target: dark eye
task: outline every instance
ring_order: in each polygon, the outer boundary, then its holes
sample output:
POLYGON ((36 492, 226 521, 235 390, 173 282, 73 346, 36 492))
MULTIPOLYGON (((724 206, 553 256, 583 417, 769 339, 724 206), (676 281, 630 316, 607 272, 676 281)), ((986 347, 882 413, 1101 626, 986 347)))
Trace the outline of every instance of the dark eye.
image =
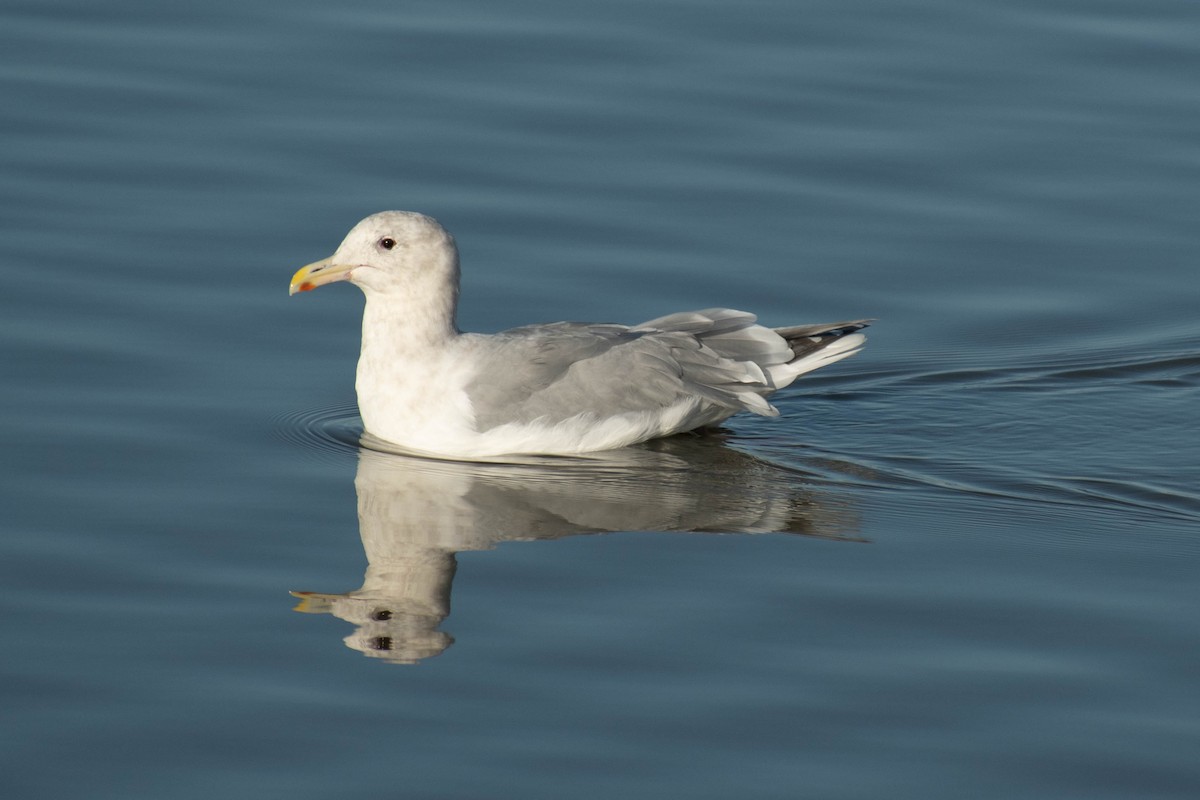
POLYGON ((392 611, 385 609, 374 610, 370 615, 371 619, 378 621, 385 621, 390 620, 392 616, 392 611))
POLYGON ((380 240, 379 244, 383 249, 388 250, 393 249, 396 244, 396 242, 393 238, 389 237, 385 237, 380 240))

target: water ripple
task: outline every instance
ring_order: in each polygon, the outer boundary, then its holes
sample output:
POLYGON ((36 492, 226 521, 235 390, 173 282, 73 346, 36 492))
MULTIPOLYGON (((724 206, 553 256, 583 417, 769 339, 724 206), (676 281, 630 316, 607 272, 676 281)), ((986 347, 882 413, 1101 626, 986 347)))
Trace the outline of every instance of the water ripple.
POLYGON ((356 406, 343 404, 324 408, 294 410, 280 414, 273 421, 273 428, 277 436, 290 443, 297 444, 309 452, 326 455, 333 454, 340 456, 357 452, 363 431, 356 406))
POLYGON ((1200 496, 1194 488, 1194 407, 1200 399, 1200 341, 1194 335, 1164 336, 1148 330, 1138 338, 1097 340, 1090 346, 1024 353, 1019 362, 1008 359, 982 366, 964 364, 966 356, 954 353, 868 369, 825 384, 823 392, 781 401, 786 416, 820 418, 820 431, 830 434, 830 443, 779 454, 783 459, 808 465, 866 488, 897 492, 897 497, 970 498, 1022 508, 1043 519, 1062 510, 1106 529, 1136 520, 1171 525, 1200 523, 1200 496))
POLYGON ((841 382, 863 391, 904 386, 970 387, 974 389, 1010 390, 1015 389, 1042 391, 1102 384, 1116 385, 1134 383, 1162 387, 1200 387, 1200 341, 1185 338, 1175 341, 1152 341, 1130 342, 1119 346, 1097 347, 1077 351, 1032 353, 1023 356, 1020 363, 993 363, 985 367, 954 367, 955 355, 949 354, 933 360, 939 367, 931 370, 926 361, 863 371, 850 384, 845 378, 841 382))

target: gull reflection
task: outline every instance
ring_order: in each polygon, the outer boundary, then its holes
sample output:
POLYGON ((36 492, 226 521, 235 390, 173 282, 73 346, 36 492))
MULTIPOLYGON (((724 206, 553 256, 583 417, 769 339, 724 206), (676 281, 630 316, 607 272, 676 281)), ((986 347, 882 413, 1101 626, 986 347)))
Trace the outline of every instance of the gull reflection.
POLYGON ((438 627, 449 613, 456 552, 487 549, 502 541, 549 539, 579 534, 619 531, 742 533, 780 532, 853 540, 858 518, 842 497, 804 483, 801 475, 728 448, 714 436, 685 436, 582 458, 534 458, 515 463, 479 463, 436 461, 360 447, 356 481, 360 532, 368 563, 361 588, 341 594, 293 592, 301 600, 296 611, 331 614, 357 626, 344 643, 366 655, 409 664, 441 654, 454 640, 438 627))

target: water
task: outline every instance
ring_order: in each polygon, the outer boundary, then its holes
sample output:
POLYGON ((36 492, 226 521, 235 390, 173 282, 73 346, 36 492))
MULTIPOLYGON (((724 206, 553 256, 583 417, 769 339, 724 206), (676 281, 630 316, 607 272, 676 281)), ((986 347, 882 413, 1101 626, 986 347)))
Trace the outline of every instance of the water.
POLYGON ((1196 694, 1200 345, 1196 282, 1200 201, 1200 16, 1190 2, 541 3, 216 3, 203 6, 9 2, 0 13, 0 209, 3 519, 0 547, 0 792, 5 797, 912 797, 1190 798, 1200 794, 1200 695, 1196 694), (361 298, 345 285, 287 299, 291 271, 329 253, 356 219, 385 207, 425 210, 456 232, 464 260, 463 327, 479 331, 563 318, 630 322, 715 303, 753 310, 771 324, 876 316, 868 349, 778 398, 782 419, 735 418, 721 437, 677 440, 580 464, 446 465, 359 449, 352 386, 361 298))

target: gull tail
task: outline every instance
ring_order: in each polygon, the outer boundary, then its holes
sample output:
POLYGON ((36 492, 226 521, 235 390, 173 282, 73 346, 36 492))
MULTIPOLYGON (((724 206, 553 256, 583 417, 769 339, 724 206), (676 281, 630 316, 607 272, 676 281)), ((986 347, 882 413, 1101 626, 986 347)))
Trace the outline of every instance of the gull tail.
POLYGON ((779 389, 787 386, 799 376, 853 355, 861 349, 866 341, 865 335, 857 332, 869 325, 872 320, 867 319, 829 324, 813 324, 774 328, 775 332, 785 340, 792 351, 794 358, 785 364, 771 368, 771 376, 779 389))

